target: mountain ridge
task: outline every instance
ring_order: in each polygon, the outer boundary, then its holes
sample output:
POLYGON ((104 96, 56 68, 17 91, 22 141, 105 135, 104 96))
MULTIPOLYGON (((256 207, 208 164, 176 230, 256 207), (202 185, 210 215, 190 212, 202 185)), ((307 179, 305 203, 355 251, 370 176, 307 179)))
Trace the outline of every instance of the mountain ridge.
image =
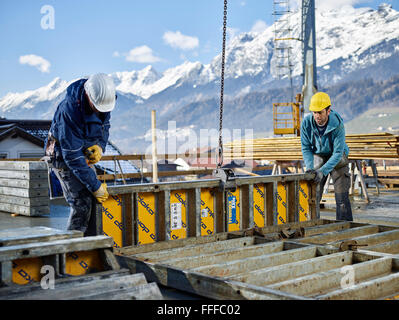
MULTIPOLYGON (((399 96, 396 85, 399 81, 396 76, 399 72, 399 12, 388 5, 381 5, 378 10, 366 8, 354 9, 343 9, 326 12, 316 11, 318 84, 318 89, 327 91, 338 104, 344 106, 341 111, 345 121, 349 121, 372 107, 371 103, 378 97, 380 105, 385 101, 394 103, 399 96), (374 90, 372 85, 383 90, 391 90, 389 94, 381 95, 374 90), (390 79, 395 82, 387 89, 383 84, 390 79), (377 86, 378 80, 383 82, 377 86)), ((218 128, 218 120, 220 89, 220 54, 208 64, 188 61, 160 73, 151 64, 140 70, 124 71, 112 73, 118 94, 117 106, 112 115, 111 139, 121 143, 123 151, 142 149, 149 141, 139 141, 138 137, 144 137, 150 126, 150 111, 154 108, 157 112, 157 122, 162 130, 166 130, 169 121, 176 121, 177 126, 183 128, 218 128), (128 118, 135 124, 125 123, 128 118), (129 140, 134 147, 129 147, 129 140)), ((269 27, 261 33, 247 32, 238 35, 229 42, 226 49, 225 114, 226 128, 240 128, 244 125, 252 126, 255 131, 263 130, 261 116, 263 112, 270 112, 273 102, 282 102, 289 101, 290 92, 287 79, 275 79, 275 59, 273 45, 274 41, 273 26, 269 27), (245 122, 236 124, 238 120, 245 122)), ((0 99, 0 116, 11 118, 51 119, 69 84, 76 80, 66 81, 55 77, 47 86, 21 93, 9 93, 0 99)), ((294 59, 293 81, 295 85, 295 92, 301 92, 302 67, 299 41, 294 44, 294 52, 298 53, 294 59)), ((265 119, 268 124, 263 126, 266 130, 273 122, 265 119)), ((299 22, 299 11, 292 15, 299 22)), ((299 33, 299 24, 293 30, 299 33)))

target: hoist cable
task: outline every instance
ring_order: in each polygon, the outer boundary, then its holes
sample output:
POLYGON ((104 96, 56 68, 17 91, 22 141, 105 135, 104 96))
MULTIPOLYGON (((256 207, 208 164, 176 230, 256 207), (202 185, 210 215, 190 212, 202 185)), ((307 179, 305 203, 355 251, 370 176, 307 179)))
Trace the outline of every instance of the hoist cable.
POLYGON ((221 74, 221 82, 220 99, 220 103, 219 126, 219 137, 218 162, 217 167, 221 169, 223 162, 223 141, 222 136, 223 122, 224 88, 224 84, 225 62, 225 52, 226 42, 227 20, 227 0, 224 0, 224 4, 223 25, 223 32, 222 51, 221 74))

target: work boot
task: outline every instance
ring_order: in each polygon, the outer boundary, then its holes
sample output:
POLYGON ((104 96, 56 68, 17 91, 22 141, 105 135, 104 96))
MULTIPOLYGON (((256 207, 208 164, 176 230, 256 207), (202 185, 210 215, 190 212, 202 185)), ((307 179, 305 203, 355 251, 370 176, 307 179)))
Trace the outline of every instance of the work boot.
POLYGON ((353 220, 353 219, 350 200, 349 197, 349 192, 345 192, 347 193, 335 193, 336 207, 336 220, 354 221, 353 220))

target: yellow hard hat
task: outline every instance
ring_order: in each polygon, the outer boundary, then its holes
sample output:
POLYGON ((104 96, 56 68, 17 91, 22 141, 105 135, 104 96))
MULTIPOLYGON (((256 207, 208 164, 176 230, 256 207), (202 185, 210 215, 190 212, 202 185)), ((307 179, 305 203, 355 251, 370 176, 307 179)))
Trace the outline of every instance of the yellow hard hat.
POLYGON ((310 103, 309 110, 314 112, 318 112, 330 106, 331 106, 331 101, 329 95, 323 92, 318 92, 312 96, 310 103))

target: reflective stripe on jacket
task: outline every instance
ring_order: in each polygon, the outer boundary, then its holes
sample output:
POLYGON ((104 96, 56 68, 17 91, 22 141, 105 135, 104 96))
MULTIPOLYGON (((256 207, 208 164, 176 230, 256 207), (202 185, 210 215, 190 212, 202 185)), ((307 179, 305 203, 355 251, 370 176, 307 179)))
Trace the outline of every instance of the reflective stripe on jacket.
POLYGON ((306 116, 302 122, 301 127, 301 145, 303 158, 307 169, 314 169, 313 155, 316 154, 322 156, 327 156, 331 158, 320 168, 324 175, 328 175, 340 161, 344 152, 348 157, 349 149, 345 141, 345 130, 343 120, 339 114, 333 110, 331 110, 326 130, 321 137, 316 126, 317 126, 312 114, 306 116))

